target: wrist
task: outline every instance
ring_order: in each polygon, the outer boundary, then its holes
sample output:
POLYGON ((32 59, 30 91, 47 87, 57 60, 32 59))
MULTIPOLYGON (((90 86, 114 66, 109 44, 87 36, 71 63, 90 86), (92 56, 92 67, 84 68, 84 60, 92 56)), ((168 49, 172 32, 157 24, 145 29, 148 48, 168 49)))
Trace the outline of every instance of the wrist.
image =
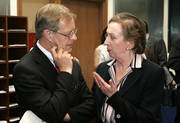
POLYGON ((67 122, 71 121, 71 118, 68 113, 67 113, 64 118, 64 121, 67 122))
POLYGON ((72 69, 68 68, 70 69, 66 68, 63 68, 65 69, 61 68, 61 71, 65 72, 69 72, 67 73, 72 74, 72 69))

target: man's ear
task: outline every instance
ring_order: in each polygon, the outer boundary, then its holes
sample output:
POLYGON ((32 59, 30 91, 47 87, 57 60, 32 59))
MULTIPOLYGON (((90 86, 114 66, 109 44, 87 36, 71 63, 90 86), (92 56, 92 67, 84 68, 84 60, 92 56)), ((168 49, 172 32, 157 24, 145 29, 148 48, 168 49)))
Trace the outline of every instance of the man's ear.
POLYGON ((51 41, 52 40, 51 37, 51 31, 47 29, 46 28, 43 32, 44 37, 48 40, 51 41))

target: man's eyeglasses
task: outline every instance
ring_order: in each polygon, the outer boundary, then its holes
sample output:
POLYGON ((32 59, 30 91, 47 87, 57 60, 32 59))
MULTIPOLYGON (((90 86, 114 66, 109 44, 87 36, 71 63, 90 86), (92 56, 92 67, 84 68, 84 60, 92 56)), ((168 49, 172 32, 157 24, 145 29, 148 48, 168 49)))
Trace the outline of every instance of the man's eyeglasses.
POLYGON ((54 32, 64 36, 69 38, 69 39, 73 37, 73 34, 74 36, 77 32, 77 29, 74 29, 74 30, 67 34, 65 34, 58 32, 54 32))

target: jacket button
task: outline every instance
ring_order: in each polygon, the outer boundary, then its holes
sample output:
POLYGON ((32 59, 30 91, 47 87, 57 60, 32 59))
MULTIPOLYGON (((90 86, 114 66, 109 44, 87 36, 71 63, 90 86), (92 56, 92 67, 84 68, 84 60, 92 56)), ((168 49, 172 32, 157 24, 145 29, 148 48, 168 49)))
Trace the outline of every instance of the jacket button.
POLYGON ((119 115, 118 113, 116 116, 117 119, 120 119, 121 117, 120 113, 119 115))

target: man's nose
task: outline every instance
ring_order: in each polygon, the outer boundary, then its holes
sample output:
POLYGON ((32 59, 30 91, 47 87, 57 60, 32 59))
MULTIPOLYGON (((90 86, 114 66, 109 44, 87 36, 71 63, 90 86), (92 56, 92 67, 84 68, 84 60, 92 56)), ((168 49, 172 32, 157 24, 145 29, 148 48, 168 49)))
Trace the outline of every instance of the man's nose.
POLYGON ((71 39, 73 40, 77 40, 77 35, 75 34, 74 33, 71 39))

